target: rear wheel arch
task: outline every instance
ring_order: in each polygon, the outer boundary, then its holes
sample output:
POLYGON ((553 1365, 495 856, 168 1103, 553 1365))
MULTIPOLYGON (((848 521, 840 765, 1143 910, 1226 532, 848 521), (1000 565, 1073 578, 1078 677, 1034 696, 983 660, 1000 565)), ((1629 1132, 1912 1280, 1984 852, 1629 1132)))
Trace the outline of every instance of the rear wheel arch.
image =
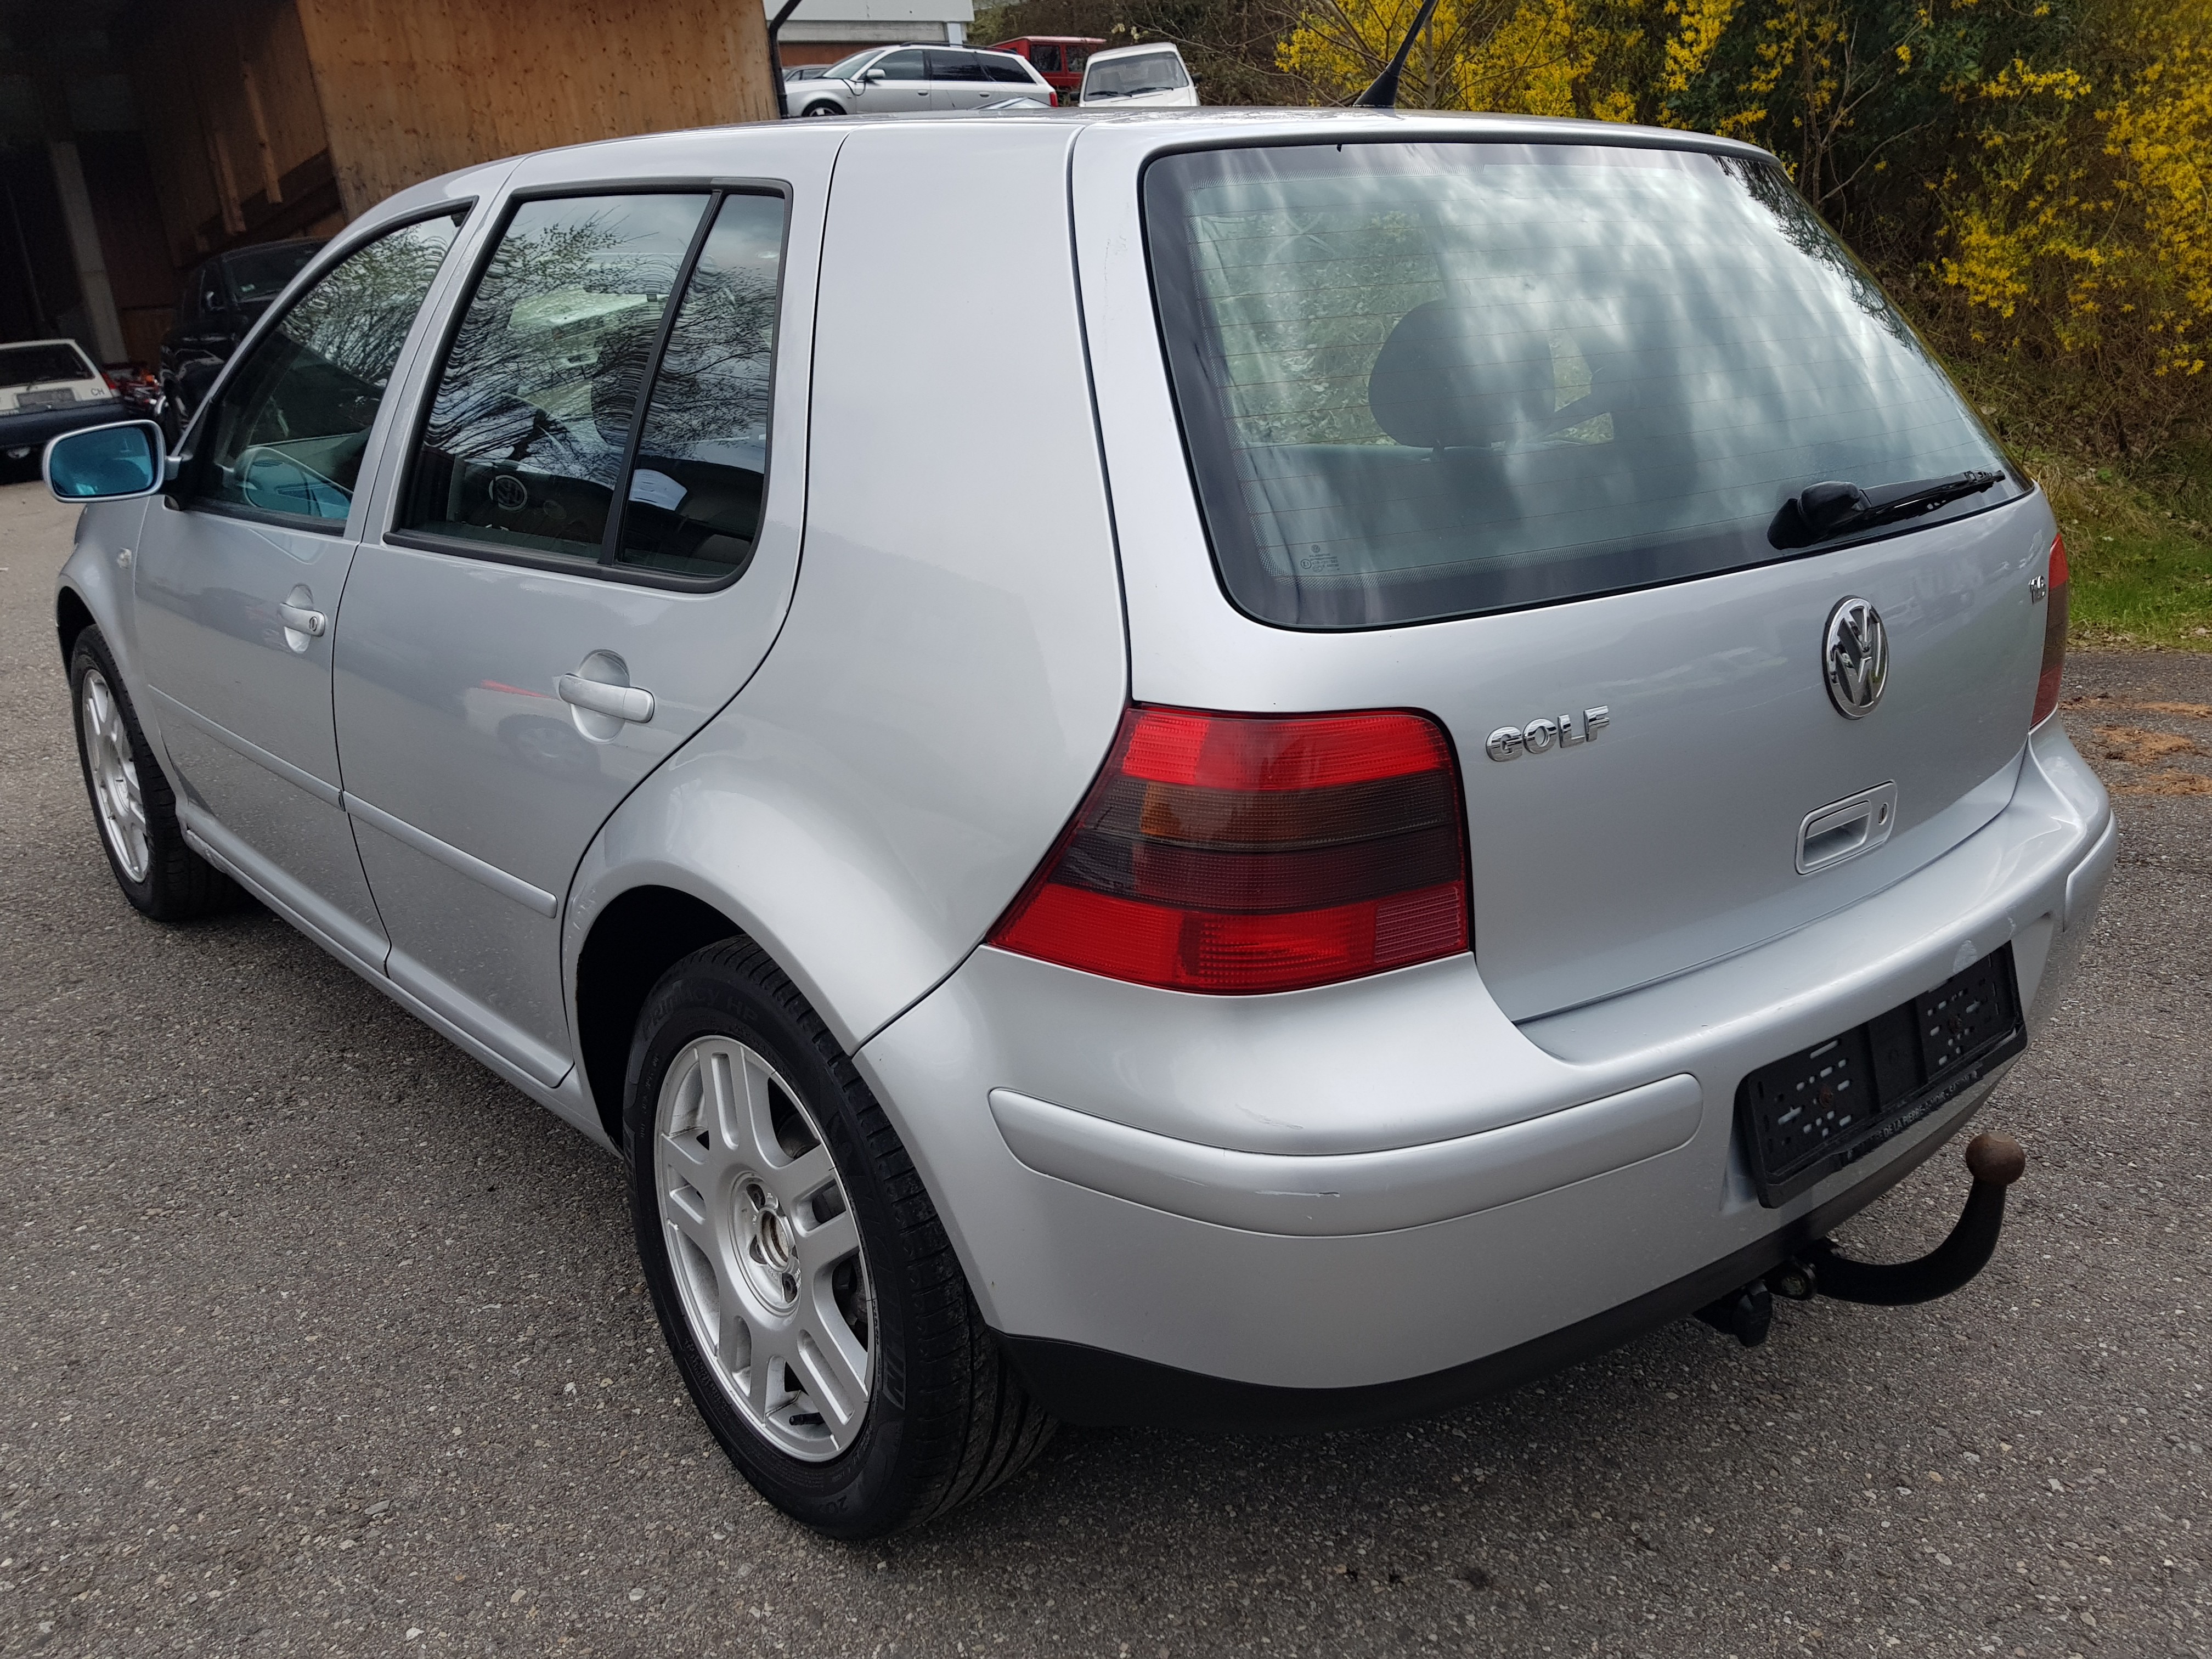
POLYGON ((605 904, 579 952, 575 972, 575 1006, 580 1058, 603 1128, 615 1146, 622 1145, 626 1071, 637 1022, 651 990, 669 968, 705 945, 744 934, 738 924, 714 906, 686 892, 658 884, 631 888, 605 904))

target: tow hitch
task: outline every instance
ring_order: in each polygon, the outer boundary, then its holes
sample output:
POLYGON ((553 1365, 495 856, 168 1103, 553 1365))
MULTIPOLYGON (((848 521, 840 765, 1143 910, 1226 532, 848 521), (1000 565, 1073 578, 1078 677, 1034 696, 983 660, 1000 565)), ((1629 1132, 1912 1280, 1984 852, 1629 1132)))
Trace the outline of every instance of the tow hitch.
POLYGON ((1806 1301, 1816 1295, 1871 1305, 1901 1306, 1932 1300, 1961 1288, 1991 1260, 2002 1225, 2007 1189, 2024 1173, 2027 1155, 2017 1142, 2002 1134, 1982 1133, 1968 1143, 1964 1159, 1973 1181, 1963 1211, 1949 1235, 1930 1252, 1912 1261, 1889 1264, 1866 1263, 1844 1256, 1829 1239, 1817 1240, 1781 1267, 1698 1311, 1698 1318, 1750 1347, 1762 1344, 1771 1328, 1773 1296, 1806 1301))

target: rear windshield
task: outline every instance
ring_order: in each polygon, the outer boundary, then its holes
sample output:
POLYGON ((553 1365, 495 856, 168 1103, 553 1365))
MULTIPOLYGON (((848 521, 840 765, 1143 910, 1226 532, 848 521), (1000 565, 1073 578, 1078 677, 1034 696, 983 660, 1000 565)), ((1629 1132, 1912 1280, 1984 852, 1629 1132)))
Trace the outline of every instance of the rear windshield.
MULTIPOLYGON (((1172 378, 1206 525, 1225 586, 1238 605, 1267 622, 1315 629, 1368 627, 1516 608, 1729 570, 1786 556, 1767 533, 1784 500, 1821 480, 1878 488, 2006 466, 1995 443, 1880 289, 1771 164, 1705 153, 1573 144, 1455 143, 1290 146, 1163 157, 1145 175, 1147 234, 1172 378)), ((1984 509, 2026 487, 2013 477, 1911 522, 1915 526, 1984 509)))
POLYGON ((61 342, 0 348, 0 386, 11 387, 93 378, 96 373, 73 346, 61 342))
POLYGON ((1095 63, 1089 67, 1083 90, 1086 97, 1131 96, 1183 88, 1190 84, 1179 56, 1171 51, 1095 63))

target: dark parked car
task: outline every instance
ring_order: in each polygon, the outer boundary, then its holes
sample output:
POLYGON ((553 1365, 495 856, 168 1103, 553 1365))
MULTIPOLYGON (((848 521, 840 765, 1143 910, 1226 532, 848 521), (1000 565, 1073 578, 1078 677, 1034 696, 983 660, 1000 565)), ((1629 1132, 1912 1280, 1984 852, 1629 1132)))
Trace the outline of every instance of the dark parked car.
POLYGON ((159 420, 173 446, 219 369, 268 306, 324 244, 323 239, 300 239, 242 247, 212 257, 195 270, 179 297, 174 326, 162 343, 159 368, 161 395, 159 420))

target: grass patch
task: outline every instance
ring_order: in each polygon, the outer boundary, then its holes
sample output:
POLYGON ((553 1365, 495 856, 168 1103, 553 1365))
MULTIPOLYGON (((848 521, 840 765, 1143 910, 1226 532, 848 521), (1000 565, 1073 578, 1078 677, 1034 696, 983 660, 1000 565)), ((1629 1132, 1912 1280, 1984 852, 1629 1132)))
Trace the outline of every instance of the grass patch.
POLYGON ((2185 453, 2163 456, 2157 468, 2129 471, 2048 452, 2023 451, 2021 461, 2046 489, 2065 538, 2071 578, 2069 611, 2072 639, 2085 646, 2157 647, 2212 652, 2212 532, 2205 522, 2212 509, 2212 459, 2185 453))

